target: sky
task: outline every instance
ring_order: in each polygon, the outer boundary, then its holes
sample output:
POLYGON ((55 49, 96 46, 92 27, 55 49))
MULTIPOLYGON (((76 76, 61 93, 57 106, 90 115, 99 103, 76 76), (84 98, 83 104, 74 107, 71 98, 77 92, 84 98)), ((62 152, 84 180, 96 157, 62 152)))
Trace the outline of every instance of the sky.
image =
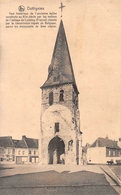
MULTIPOLYGON (((81 130, 83 133, 83 146, 87 143, 92 143, 99 137, 104 137, 108 136, 110 139, 117 140, 121 135, 121 71, 120 67, 121 57, 121 14, 120 10, 121 4, 121 0, 62 0, 65 7, 63 11, 63 21, 74 71, 75 76, 78 89, 80 93, 79 98, 79 102, 81 126, 81 130)), ((12 136, 13 138, 20 139, 23 134, 29 137, 38 138, 40 137, 40 124, 41 102, 41 90, 40 88, 46 80, 48 72, 48 66, 50 65, 60 20, 60 9, 57 8, 60 6, 60 1, 48 0, 25 0, 16 0, 15 2, 11 2, 8 0, 1 0, 0 12, 1 18, 1 25, 0 40, 1 44, 0 71, 0 136, 12 136), (57 12, 57 27, 55 28, 14 29, 5 28, 5 17, 10 12, 17 12, 19 5, 34 7, 44 7, 44 12, 57 12)))

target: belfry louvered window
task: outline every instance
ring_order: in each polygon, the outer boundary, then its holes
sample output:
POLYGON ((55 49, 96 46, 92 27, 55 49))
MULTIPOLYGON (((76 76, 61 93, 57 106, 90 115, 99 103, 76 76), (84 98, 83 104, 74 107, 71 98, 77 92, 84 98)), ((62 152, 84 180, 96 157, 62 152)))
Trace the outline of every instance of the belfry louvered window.
POLYGON ((60 101, 64 101, 64 90, 60 90, 60 95, 59 99, 60 101))
POLYGON ((49 95, 49 104, 52 105, 53 103, 53 92, 50 92, 49 95))

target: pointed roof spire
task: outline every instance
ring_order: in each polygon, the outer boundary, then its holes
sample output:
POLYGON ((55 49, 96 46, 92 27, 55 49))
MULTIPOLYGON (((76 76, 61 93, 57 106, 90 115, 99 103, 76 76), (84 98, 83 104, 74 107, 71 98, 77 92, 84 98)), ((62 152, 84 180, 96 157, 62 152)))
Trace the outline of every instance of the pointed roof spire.
POLYGON ((51 63, 48 69, 48 77, 46 81, 42 87, 41 88, 52 86, 69 83, 73 83, 74 86, 77 92, 78 92, 76 84, 73 70, 71 60, 69 51, 67 41, 63 24, 62 20, 61 19, 56 41, 52 58, 51 63))

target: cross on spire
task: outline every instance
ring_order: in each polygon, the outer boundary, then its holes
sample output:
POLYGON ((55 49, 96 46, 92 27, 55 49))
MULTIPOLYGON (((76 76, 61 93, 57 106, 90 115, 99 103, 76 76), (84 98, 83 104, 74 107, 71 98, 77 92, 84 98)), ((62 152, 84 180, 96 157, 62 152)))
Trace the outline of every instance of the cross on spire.
POLYGON ((62 12, 64 7, 65 7, 61 1, 61 6, 59 7, 61 10, 61 18, 62 16, 62 12))

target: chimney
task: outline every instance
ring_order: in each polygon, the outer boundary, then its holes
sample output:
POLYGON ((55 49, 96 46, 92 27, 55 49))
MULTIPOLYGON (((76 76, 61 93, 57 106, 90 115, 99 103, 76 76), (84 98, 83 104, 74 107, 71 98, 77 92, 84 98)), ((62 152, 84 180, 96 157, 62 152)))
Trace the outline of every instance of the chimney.
POLYGON ((121 149, 121 138, 120 137, 118 141, 118 145, 121 149))
POLYGON ((25 140, 26 138, 26 136, 24 134, 22 137, 22 140, 25 140))

